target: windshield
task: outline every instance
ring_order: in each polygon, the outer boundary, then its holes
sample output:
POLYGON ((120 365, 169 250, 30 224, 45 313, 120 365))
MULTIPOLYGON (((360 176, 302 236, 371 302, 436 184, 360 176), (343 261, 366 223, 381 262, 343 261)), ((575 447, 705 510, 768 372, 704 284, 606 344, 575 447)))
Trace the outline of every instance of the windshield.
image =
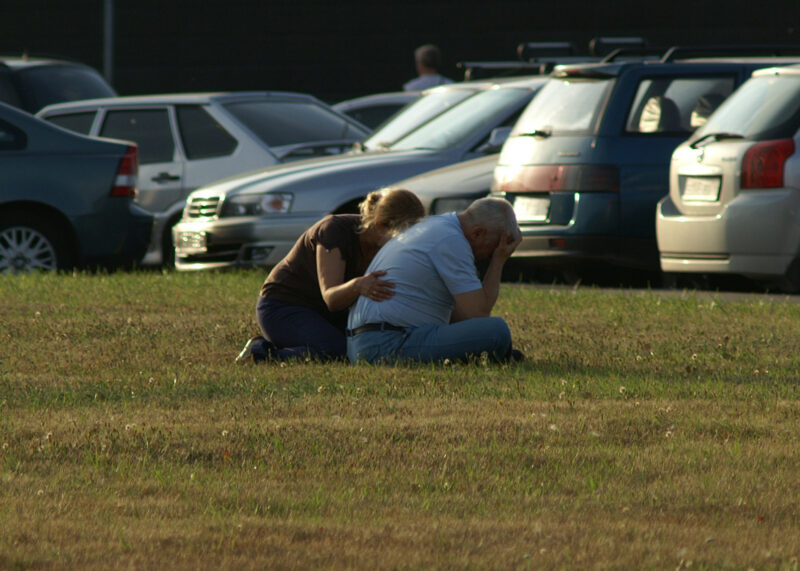
POLYGON ((746 82, 727 100, 719 108, 708 120, 706 124, 694 134, 693 140, 712 133, 738 134, 749 140, 765 140, 792 137, 800 125, 800 77, 793 75, 772 75, 752 78, 746 82))
POLYGON ((387 148, 404 136, 430 119, 475 93, 472 89, 454 88, 446 88, 429 92, 402 110, 381 128, 373 133, 363 144, 365 150, 374 150, 382 148, 387 148))
POLYGON ((474 137, 482 132, 488 133, 492 128, 500 126, 506 118, 512 115, 533 96, 534 91, 528 88, 492 88, 478 93, 433 119, 393 145, 391 150, 412 150, 417 149, 440 150, 451 148, 474 137))
POLYGON ((544 86, 525 110, 516 124, 510 136, 516 136, 545 131, 549 134, 587 134, 593 132, 598 117, 607 95, 614 83, 613 79, 552 78, 544 86))
POLYGON ((266 144, 274 147, 320 141, 331 141, 344 139, 359 140, 366 136, 364 131, 329 109, 313 102, 281 101, 243 101, 224 104, 226 109, 266 144))
POLYGON ((89 68, 67 65, 47 65, 27 68, 20 72, 19 77, 22 87, 23 97, 26 101, 26 108, 37 111, 47 105, 68 101, 98 98, 113 97, 117 94, 97 72, 89 68))

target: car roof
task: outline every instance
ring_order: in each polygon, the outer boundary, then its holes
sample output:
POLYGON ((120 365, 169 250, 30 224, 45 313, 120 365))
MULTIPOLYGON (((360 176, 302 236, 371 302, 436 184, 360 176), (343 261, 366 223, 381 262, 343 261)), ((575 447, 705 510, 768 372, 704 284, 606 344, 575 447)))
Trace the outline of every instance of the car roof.
POLYGON ((753 77, 773 75, 785 75, 800 76, 800 65, 796 64, 786 66, 770 68, 762 68, 752 73, 753 77))
POLYGON ((88 65, 80 62, 54 58, 19 56, 8 56, 0 55, 0 66, 4 66, 14 70, 36 67, 55 65, 62 65, 86 68, 88 65))
POLYGON ((724 67, 730 67, 767 64, 786 65, 794 63, 800 63, 800 52, 797 56, 724 56, 679 58, 666 60, 662 59, 621 57, 613 60, 608 59, 601 62, 591 62, 559 65, 555 67, 552 76, 557 77, 580 76, 616 76, 621 74, 624 70, 636 68, 648 68, 668 66, 673 67, 683 66, 716 65, 724 67))
POLYGON ((213 101, 222 103, 235 101, 268 99, 281 100, 291 99, 295 100, 318 101, 314 96, 295 92, 271 91, 243 91, 239 92, 207 92, 139 95, 85 100, 53 104, 42 109, 39 113, 90 108, 102 106, 123 105, 182 104, 195 104, 208 103, 213 101))

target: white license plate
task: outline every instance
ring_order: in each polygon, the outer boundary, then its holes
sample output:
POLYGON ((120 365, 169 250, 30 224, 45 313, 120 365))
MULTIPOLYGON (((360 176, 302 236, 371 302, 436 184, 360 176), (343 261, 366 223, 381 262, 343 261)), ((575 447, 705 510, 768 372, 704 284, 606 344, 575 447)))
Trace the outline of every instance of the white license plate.
POLYGON ((721 180, 719 177, 687 177, 685 180, 684 189, 682 197, 683 201, 702 201, 713 202, 719 199, 721 180))
POLYGON ((550 203, 549 197, 517 197, 514 201, 514 211, 518 222, 543 222, 547 220, 550 203))
POLYGON ((190 254, 205 253, 207 249, 206 232, 202 231, 186 231, 178 233, 176 248, 180 253, 190 254))

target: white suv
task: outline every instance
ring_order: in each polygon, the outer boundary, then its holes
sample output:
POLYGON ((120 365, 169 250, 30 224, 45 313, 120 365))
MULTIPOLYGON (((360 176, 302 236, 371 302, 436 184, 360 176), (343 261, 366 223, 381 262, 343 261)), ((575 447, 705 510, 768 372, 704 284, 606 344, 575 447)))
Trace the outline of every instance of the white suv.
POLYGON ((800 65, 758 70, 709 118, 707 123, 673 152, 670 173, 670 194, 659 202, 656 216, 657 236, 661 267, 664 272, 687 272, 701 274, 739 274, 787 291, 800 291, 800 134, 800 65))

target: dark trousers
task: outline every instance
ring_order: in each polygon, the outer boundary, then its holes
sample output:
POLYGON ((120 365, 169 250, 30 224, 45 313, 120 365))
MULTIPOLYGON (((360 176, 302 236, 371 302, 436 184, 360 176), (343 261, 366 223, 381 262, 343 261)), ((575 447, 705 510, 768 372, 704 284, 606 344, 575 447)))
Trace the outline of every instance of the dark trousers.
POLYGON ((308 357, 324 360, 345 358, 347 350, 345 328, 346 312, 342 315, 329 314, 325 315, 309 308, 259 296, 256 308, 256 317, 263 336, 274 344, 278 349, 276 357, 282 360, 308 357))

